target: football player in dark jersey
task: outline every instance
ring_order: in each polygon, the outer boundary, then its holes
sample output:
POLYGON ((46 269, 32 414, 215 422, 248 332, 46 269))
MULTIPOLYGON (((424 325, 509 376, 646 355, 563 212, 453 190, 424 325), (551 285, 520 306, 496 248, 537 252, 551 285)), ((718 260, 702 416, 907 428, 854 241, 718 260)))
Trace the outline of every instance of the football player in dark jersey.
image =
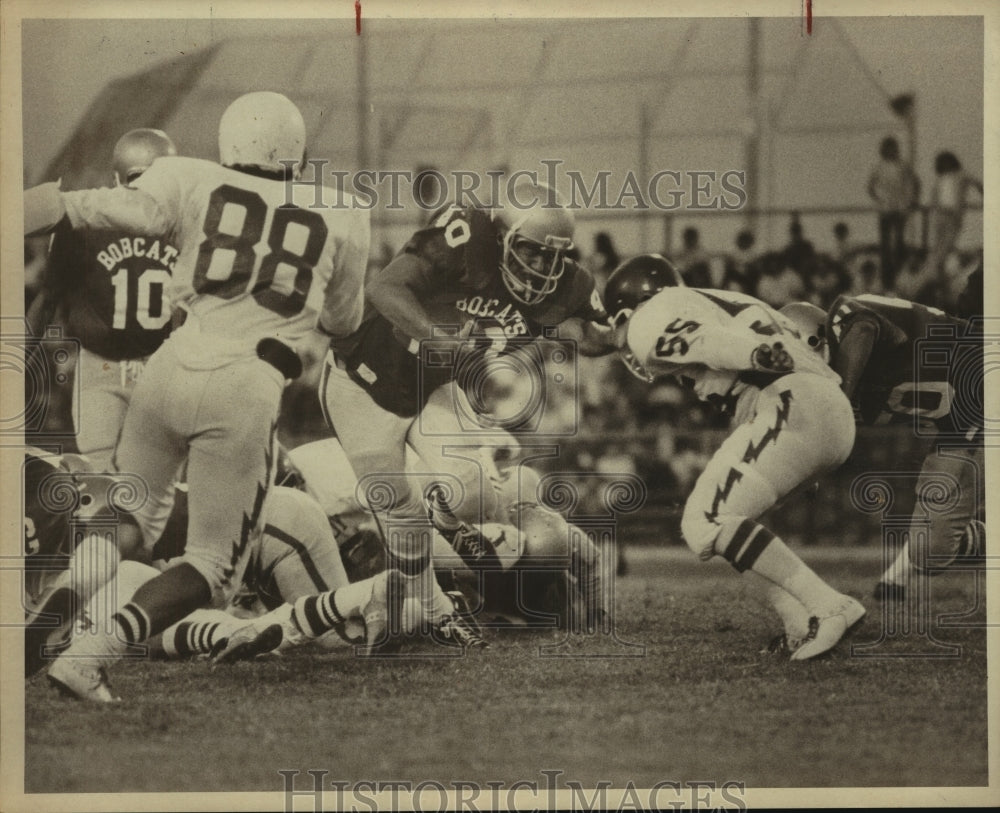
MULTIPOLYGON (((419 595, 425 622, 432 628, 452 611, 430 569, 431 537, 425 510, 442 533, 452 533, 462 523, 478 525, 496 520, 498 505, 476 460, 481 443, 470 439, 467 431, 489 425, 489 363, 515 360, 539 389, 544 390, 544 368, 527 352, 535 338, 553 337, 574 342, 578 352, 595 355, 610 351, 610 330, 591 275, 567 256, 573 246, 574 218, 548 186, 526 183, 514 187, 509 199, 492 207, 449 206, 433 214, 427 226, 417 231, 387 267, 370 275, 366 282, 366 309, 361 327, 346 339, 333 341, 319 386, 326 417, 339 438, 386 538, 390 565, 404 572, 406 596, 419 595), (427 476, 421 479, 405 474, 405 446, 414 449, 427 476), (394 521, 410 528, 406 534, 393 532, 394 521)), ((469 645, 482 645, 474 631, 469 645)), ((536 414, 521 416, 529 427, 536 414)), ((545 391, 536 403, 545 409, 545 391)))
POLYGON ((982 337, 976 333, 975 324, 930 307, 900 299, 868 294, 838 297, 828 312, 800 303, 786 307, 786 313, 813 337, 815 346, 828 348, 830 366, 841 375, 843 390, 851 399, 859 423, 872 426, 911 425, 920 437, 934 438, 932 448, 923 461, 916 487, 917 507, 907 543, 875 587, 875 598, 902 600, 911 568, 934 574, 959 559, 967 560, 982 553, 986 534, 983 522, 985 461, 983 440, 984 382, 982 337))
MULTIPOLYGON (((73 412, 78 450, 87 458, 86 468, 96 473, 112 470, 111 457, 136 381, 147 358, 163 343, 170 329, 171 308, 168 290, 177 249, 164 239, 150 239, 113 230, 72 230, 64 219, 53 233, 41 290, 26 314, 33 334, 41 337, 51 322, 62 322, 65 335, 80 342, 80 353, 76 363, 73 412)), ((69 613, 84 607, 100 584, 88 577, 99 570, 110 578, 117 566, 117 553, 105 534, 85 534, 65 555, 70 559, 58 583, 35 597, 30 629, 40 629, 39 635, 47 634, 44 620, 59 617, 71 624, 69 613)), ((143 128, 129 131, 117 141, 113 153, 114 186, 130 185, 159 157, 177 154, 173 142, 163 131, 143 128)), ((119 525, 115 542, 126 558, 140 546, 139 529, 130 522, 119 525)))
MULTIPOLYGON (((25 582, 24 603, 27 619, 25 634, 26 673, 30 674, 43 666, 46 644, 66 645, 75 619, 86 602, 118 570, 118 543, 126 547, 125 530, 137 531, 129 512, 141 495, 139 484, 117 476, 96 472, 86 458, 73 454, 60 455, 29 447, 25 452, 23 481, 25 582)), ((135 532, 129 539, 137 541, 139 535, 135 532)))
MULTIPOLYGON (((177 250, 170 242, 108 230, 73 230, 64 221, 53 235, 42 290, 28 312, 34 335, 42 335, 49 322, 59 316, 66 335, 80 341, 81 350, 76 369, 78 400, 73 409, 78 449, 99 472, 109 470, 112 452, 135 384, 146 359, 161 345, 170 330, 171 311, 169 288, 177 250)), ((135 129, 123 135, 115 145, 113 156, 114 185, 130 185, 159 157, 177 154, 172 140, 159 129, 135 129)))

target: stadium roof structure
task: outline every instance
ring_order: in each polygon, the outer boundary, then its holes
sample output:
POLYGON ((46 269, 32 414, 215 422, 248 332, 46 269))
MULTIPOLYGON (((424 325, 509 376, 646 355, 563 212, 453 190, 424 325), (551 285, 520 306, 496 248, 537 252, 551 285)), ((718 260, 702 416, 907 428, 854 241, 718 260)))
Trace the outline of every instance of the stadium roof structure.
POLYGON ((309 154, 340 170, 406 170, 432 166, 443 172, 530 169, 545 173, 541 160, 560 161, 559 171, 576 170, 589 179, 610 171, 613 190, 631 170, 642 184, 657 171, 747 169, 753 209, 818 205, 829 201, 831 188, 863 187, 879 136, 904 128, 889 106, 889 97, 835 20, 825 19, 806 37, 798 17, 594 20, 369 20, 360 36, 342 20, 286 21, 268 32, 218 38, 202 49, 107 84, 47 171, 47 178, 63 177, 66 187, 103 184, 113 142, 123 131, 140 126, 162 127, 174 137, 182 154, 216 158, 216 122, 232 98, 246 91, 268 89, 285 93, 301 107, 309 130, 309 154))

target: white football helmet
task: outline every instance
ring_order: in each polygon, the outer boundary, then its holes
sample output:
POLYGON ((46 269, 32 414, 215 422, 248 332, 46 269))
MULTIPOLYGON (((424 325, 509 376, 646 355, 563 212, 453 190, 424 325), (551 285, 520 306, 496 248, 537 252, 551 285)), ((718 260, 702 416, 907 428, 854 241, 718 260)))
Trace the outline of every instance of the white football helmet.
POLYGON ((826 327, 827 313, 822 308, 807 302, 793 302, 782 307, 779 312, 788 319, 799 333, 802 340, 813 350, 827 360, 829 353, 826 334, 826 327))
POLYGON ((233 101, 222 115, 219 126, 219 147, 220 161, 223 165, 253 167, 269 171, 282 172, 286 170, 288 161, 296 162, 295 175, 300 172, 305 158, 306 130, 303 118, 295 104, 282 94, 267 91, 247 93, 233 101))
POLYGON ((127 185, 137 178, 159 157, 177 155, 176 147, 170 138, 162 130, 147 128, 138 128, 125 133, 115 145, 112 162, 116 186, 127 185))
POLYGON ((492 209, 492 217, 497 226, 503 250, 500 266, 503 281, 512 297, 527 306, 541 302, 555 290, 565 270, 566 252, 572 250, 575 225, 573 214, 560 203, 554 190, 543 184, 525 182, 515 186, 505 205, 492 209))

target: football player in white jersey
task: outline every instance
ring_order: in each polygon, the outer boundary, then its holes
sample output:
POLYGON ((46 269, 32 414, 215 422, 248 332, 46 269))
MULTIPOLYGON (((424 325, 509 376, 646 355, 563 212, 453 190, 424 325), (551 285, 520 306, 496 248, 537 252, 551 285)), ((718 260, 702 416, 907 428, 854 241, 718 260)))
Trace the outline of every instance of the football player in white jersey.
POLYGON ((686 501, 680 528, 686 543, 703 561, 721 555, 740 572, 752 571, 768 581, 768 598, 783 620, 792 660, 811 659, 831 649, 866 613, 860 603, 828 585, 756 518, 800 485, 841 464, 851 451, 855 433, 851 406, 839 388, 839 377, 801 340, 792 323, 759 300, 735 292, 685 288, 672 264, 657 255, 644 255, 625 262, 610 276, 605 292, 605 307, 612 318, 622 359, 633 373, 650 382, 657 376, 672 375, 704 400, 732 411, 735 428, 709 462, 686 501))
POLYGON ((370 237, 369 214, 347 194, 332 196, 345 204, 336 208, 314 208, 315 189, 292 183, 305 162, 305 124, 297 107, 280 93, 256 92, 239 97, 225 110, 219 125, 220 163, 172 156, 158 160, 130 187, 60 193, 54 183, 25 192, 25 233, 51 228, 66 216, 74 228, 115 227, 150 236, 171 234, 180 250, 173 276, 172 300, 187 311, 186 321, 151 358, 135 391, 115 453, 117 470, 140 476, 148 486, 148 500, 135 515, 148 546, 158 538, 169 515, 177 472, 186 462, 190 497, 188 542, 182 561, 141 587, 116 615, 113 633, 79 637, 49 670, 49 677, 68 693, 96 701, 113 702, 104 667, 135 643, 141 643, 200 606, 224 603, 239 583, 248 558, 249 541, 273 475, 276 422, 283 388, 302 371, 295 347, 316 327, 335 338, 348 335, 360 325, 364 302, 363 281, 370 237))

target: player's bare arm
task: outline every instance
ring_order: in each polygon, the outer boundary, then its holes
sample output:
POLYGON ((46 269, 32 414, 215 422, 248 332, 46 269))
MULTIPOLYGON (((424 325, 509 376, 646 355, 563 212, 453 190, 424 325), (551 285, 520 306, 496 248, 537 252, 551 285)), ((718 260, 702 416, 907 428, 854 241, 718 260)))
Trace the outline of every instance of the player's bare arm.
MULTIPOLYGON (((397 257, 379 274, 368 281, 366 288, 366 297, 377 310, 401 332, 418 341, 431 337, 435 324, 423 305, 421 297, 425 287, 424 279, 431 266, 428 261, 414 254, 404 253, 397 257)), ((467 337, 472 326, 471 319, 465 325, 457 338, 463 339, 467 337)))

